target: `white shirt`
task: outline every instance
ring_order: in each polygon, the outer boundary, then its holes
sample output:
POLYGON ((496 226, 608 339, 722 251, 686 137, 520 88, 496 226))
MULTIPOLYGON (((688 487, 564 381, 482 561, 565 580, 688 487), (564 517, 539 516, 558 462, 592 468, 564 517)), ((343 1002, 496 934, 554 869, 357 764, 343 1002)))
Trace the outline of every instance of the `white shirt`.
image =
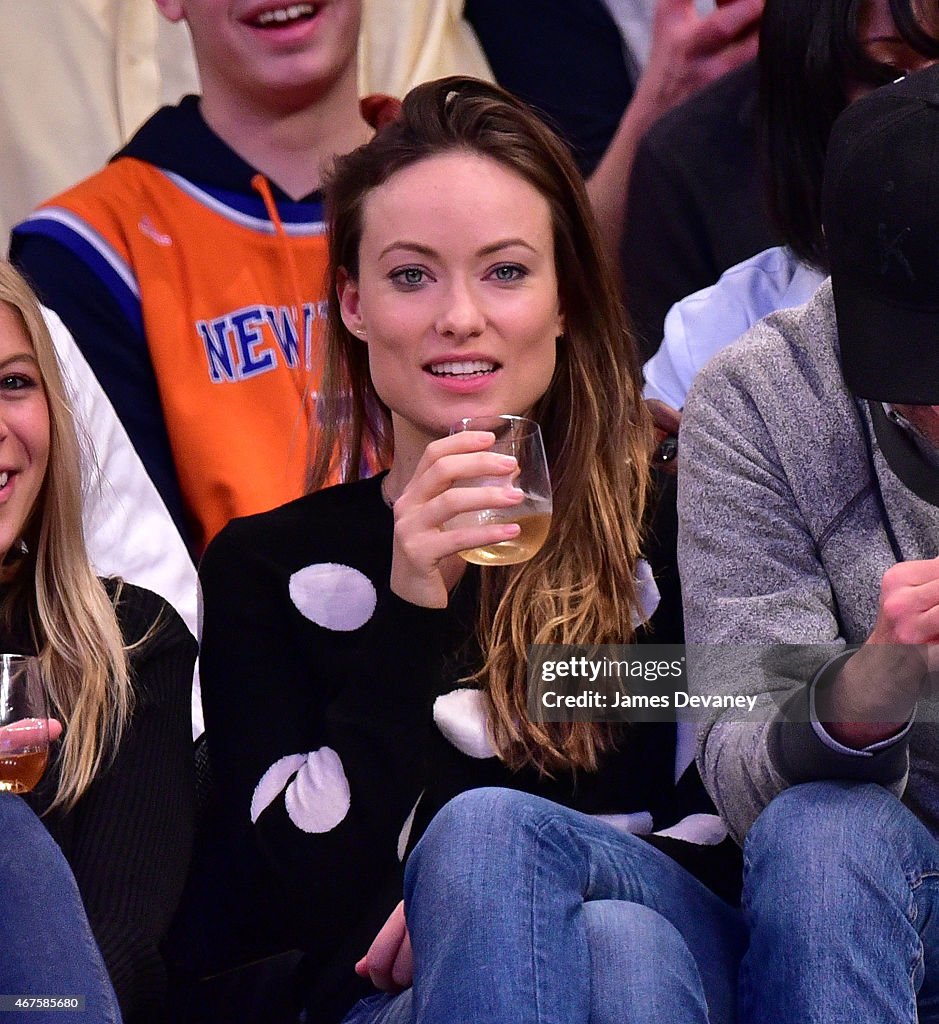
POLYGON ((757 322, 777 310, 800 306, 809 300, 826 277, 822 272, 803 263, 786 247, 772 247, 728 269, 715 284, 690 295, 674 305, 666 316, 663 341, 658 351, 644 366, 644 397, 659 399, 675 409, 682 409, 695 376, 708 360, 738 338, 757 322))
MULTIPOLYGON (((197 634, 197 571, 182 539, 118 417, 90 367, 60 318, 52 310, 42 309, 57 354, 85 456, 83 514, 86 547, 94 569, 100 576, 117 576, 159 594, 175 608, 193 634, 197 634)), ((194 682, 192 708, 194 737, 204 730, 198 676, 194 682)))

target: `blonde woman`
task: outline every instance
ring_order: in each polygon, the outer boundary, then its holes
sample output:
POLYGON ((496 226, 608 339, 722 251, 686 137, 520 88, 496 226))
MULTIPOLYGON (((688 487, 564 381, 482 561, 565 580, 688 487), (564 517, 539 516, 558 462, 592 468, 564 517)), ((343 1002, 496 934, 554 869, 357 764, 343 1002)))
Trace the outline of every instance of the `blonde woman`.
POLYGON ((43 780, 27 799, 68 859, 127 1022, 148 1020, 158 1012, 166 982, 157 946, 167 929, 183 885, 192 840, 194 801, 189 704, 195 643, 175 612, 156 594, 113 580, 100 580, 91 569, 83 542, 79 444, 48 331, 31 290, 7 263, 0 263, 0 645, 3 650, 38 655, 54 716, 63 727, 43 780))
MULTIPOLYGON (((659 829, 708 804, 700 787, 689 786, 690 808, 675 785, 675 725, 537 724, 527 713, 526 661, 528 644, 630 642, 655 601, 640 558, 652 431, 639 395, 635 354, 582 183, 564 146, 526 107, 496 87, 460 77, 418 87, 405 99, 401 118, 337 164, 328 193, 332 283, 325 372, 319 410, 324 429, 311 484, 316 489, 337 468, 348 481, 265 514, 229 524, 203 557, 202 689, 215 776, 225 805, 232 858, 241 866, 244 889, 279 887, 283 937, 311 954, 306 1005, 314 1020, 338 1021, 357 992, 352 967, 401 896, 401 862, 441 806, 462 791, 498 784, 596 814, 636 813, 659 829), (517 524, 445 529, 452 515, 520 500, 504 488, 453 485, 481 475, 511 478, 515 462, 490 451, 495 435, 471 431, 448 437, 448 428, 463 417, 497 413, 533 416, 541 424, 552 478, 554 515, 545 545, 528 563, 510 567, 469 568, 456 552, 513 537, 517 524), (389 472, 360 480, 364 462, 390 464, 389 472)), ((610 840, 666 862, 677 878, 683 870, 646 844, 570 811, 610 840)), ((457 901, 431 901, 441 921, 470 936, 459 910, 457 901)), ((496 961, 508 952, 489 945, 483 955, 496 961)), ((699 885, 702 904, 721 902, 699 885)), ((454 852, 469 839, 454 834, 454 852)))

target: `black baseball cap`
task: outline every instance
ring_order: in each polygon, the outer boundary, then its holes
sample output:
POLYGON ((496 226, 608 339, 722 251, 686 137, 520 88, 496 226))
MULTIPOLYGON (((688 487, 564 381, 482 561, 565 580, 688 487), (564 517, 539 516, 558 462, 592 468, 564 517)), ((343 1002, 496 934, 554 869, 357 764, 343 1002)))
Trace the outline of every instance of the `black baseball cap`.
POLYGON ((835 122, 828 146, 822 198, 822 218, 829 260, 843 374, 849 390, 861 397, 886 402, 939 405, 939 64, 884 87, 850 105, 835 122))

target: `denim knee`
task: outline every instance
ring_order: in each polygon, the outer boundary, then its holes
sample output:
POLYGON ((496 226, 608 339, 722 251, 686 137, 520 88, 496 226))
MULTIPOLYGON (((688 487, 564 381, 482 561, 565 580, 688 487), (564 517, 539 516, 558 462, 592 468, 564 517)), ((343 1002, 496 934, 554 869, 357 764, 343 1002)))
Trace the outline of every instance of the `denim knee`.
POLYGON ((32 810, 20 797, 5 794, 0 797, 0 833, 5 837, 0 852, 0 875, 4 891, 35 891, 35 880, 38 876, 44 882, 54 879, 56 883, 73 888, 75 884, 60 849, 32 810))
POLYGON ((846 873, 860 878, 895 873, 907 874, 921 869, 924 859, 934 862, 936 845, 921 822, 890 792, 876 784, 827 781, 792 786, 775 798, 762 813, 749 832, 745 845, 745 865, 748 876, 756 871, 765 872, 781 882, 790 881, 787 891, 794 900, 802 891, 810 899, 812 878, 824 878, 830 886, 838 876, 846 873))
POLYGON ((708 1020, 708 1011, 701 976, 696 962, 681 932, 663 916, 647 906, 627 901, 603 900, 583 904, 583 915, 590 960, 591 997, 591 1021, 608 1022, 665 1020, 669 1021, 704 1022, 708 1020))
POLYGON ((406 889, 413 885, 415 877, 427 862, 432 862, 441 870, 449 870, 459 875, 461 864, 471 864, 492 856, 494 844, 511 846, 515 838, 530 825, 532 805, 547 803, 529 795, 508 789, 487 787, 465 791, 445 804, 431 821, 409 858, 406 867, 406 889))
POLYGON ((695 978, 700 985, 696 963, 683 937, 676 927, 658 912, 641 904, 617 900, 586 901, 583 906, 584 920, 591 955, 612 963, 627 960, 643 973, 647 982, 655 976, 663 974, 686 973, 695 978))

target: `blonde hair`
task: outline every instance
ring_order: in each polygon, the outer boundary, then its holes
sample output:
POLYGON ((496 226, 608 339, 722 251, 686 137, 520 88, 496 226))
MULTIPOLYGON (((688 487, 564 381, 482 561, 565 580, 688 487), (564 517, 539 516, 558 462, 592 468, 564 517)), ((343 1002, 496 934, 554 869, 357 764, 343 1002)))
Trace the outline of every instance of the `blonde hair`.
POLYGON ((543 772, 579 768, 595 770, 599 752, 611 743, 611 727, 593 722, 534 724, 527 715, 527 645, 629 643, 642 616, 635 578, 648 492, 652 426, 640 395, 638 358, 618 294, 613 268, 604 252, 582 180, 564 144, 524 105, 499 87, 457 76, 417 87, 405 98, 400 118, 381 130, 371 142, 338 161, 327 190, 331 268, 330 306, 319 417, 323 425, 311 474, 311 490, 323 485, 334 475, 357 480, 364 461, 388 465, 394 453, 390 414, 373 389, 365 347, 347 331, 341 319, 336 288, 340 267, 357 280, 364 199, 398 170, 442 153, 464 151, 494 159, 528 181, 548 202, 551 212, 560 303, 565 323, 553 379, 532 414, 541 424, 552 477, 554 513, 547 543, 530 562, 483 571, 477 634, 485 662, 476 676, 487 694, 492 732, 500 755, 513 768, 530 763, 543 772))
POLYGON ((8 629, 26 620, 38 656, 53 715, 65 726, 58 766, 58 785, 52 806, 73 807, 119 742, 133 708, 133 696, 127 654, 111 598, 92 569, 85 546, 82 519, 81 448, 53 343, 35 296, 21 276, 7 262, 0 262, 0 300, 18 317, 33 348, 48 407, 50 436, 48 464, 43 485, 23 533, 27 551, 18 567, 0 611, 8 629))

